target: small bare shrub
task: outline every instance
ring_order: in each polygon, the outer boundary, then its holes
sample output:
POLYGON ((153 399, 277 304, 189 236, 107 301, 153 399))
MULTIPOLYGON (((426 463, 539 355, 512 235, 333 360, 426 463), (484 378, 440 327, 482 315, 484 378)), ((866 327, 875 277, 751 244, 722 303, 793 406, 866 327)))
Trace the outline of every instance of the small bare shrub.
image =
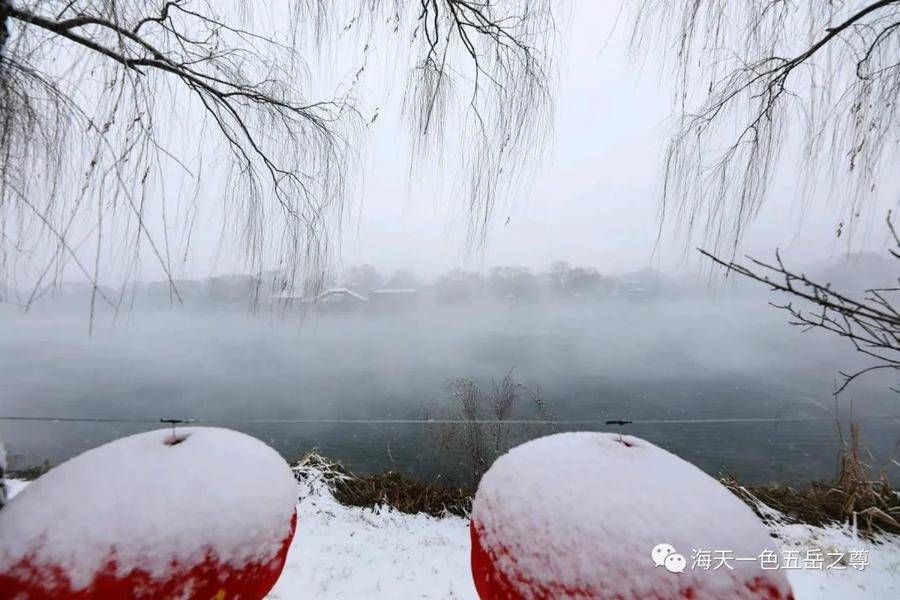
POLYGON ((477 482, 495 459, 518 443, 545 433, 554 420, 548 410, 540 388, 531 389, 515 380, 511 369, 500 381, 492 380, 489 392, 484 392, 473 380, 466 378, 456 378, 447 383, 447 395, 448 405, 438 418, 429 413, 427 420, 438 425, 435 430, 438 448, 442 455, 461 454, 468 467, 473 482, 477 482))

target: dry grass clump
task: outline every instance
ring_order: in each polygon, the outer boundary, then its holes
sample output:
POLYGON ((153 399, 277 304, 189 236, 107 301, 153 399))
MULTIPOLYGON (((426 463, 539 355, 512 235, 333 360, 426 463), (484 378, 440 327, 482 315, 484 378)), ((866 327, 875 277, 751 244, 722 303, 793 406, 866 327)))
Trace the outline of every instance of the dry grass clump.
MULTIPOLYGON (((786 519, 816 526, 849 523, 861 533, 870 537, 882 532, 900 534, 900 494, 894 491, 883 471, 876 479, 870 475, 870 467, 862 459, 858 424, 852 424, 849 444, 844 444, 840 456, 838 477, 832 482, 812 482, 800 488, 779 485, 743 486, 734 478, 723 479, 722 483, 746 503, 766 522, 786 519)), ((434 516, 455 515, 467 517, 471 510, 474 489, 426 482, 395 472, 390 472, 359 476, 313 452, 296 463, 295 472, 300 482, 309 482, 308 475, 323 479, 337 500, 345 505, 372 508, 384 505, 409 514, 425 513, 434 516)))
POLYGON ((45 461, 41 464, 32 466, 17 470, 11 470, 7 472, 5 476, 10 479, 16 479, 28 481, 31 481, 36 479, 51 469, 50 461, 45 461))
POLYGON ((722 481, 729 489, 745 501, 766 521, 773 516, 760 507, 760 503, 777 511, 789 519, 818 526, 837 523, 850 523, 861 532, 868 535, 884 532, 900 534, 900 495, 893 490, 884 472, 877 477, 870 476, 870 467, 863 461, 859 445, 859 427, 855 423, 851 425, 851 437, 849 445, 844 444, 840 456, 838 477, 832 482, 813 482, 801 488, 777 485, 761 486, 742 486, 732 477, 722 481))
POLYGON ((435 483, 427 483, 396 472, 385 473, 362 476, 354 476, 337 482, 334 491, 335 498, 344 505, 367 507, 379 505, 388 505, 401 512, 412 514, 423 513, 438 517, 450 514, 467 517, 471 510, 473 492, 469 489, 446 486, 435 483))
POLYGON ((302 483, 313 484, 311 477, 321 480, 328 486, 337 501, 344 505, 371 508, 379 506, 389 506, 401 512, 411 514, 425 513, 437 517, 452 515, 467 517, 471 510, 471 504, 474 491, 467 488, 442 485, 437 482, 428 483, 413 477, 394 472, 389 472, 366 475, 356 475, 340 464, 329 460, 311 451, 294 465, 295 477, 302 483))

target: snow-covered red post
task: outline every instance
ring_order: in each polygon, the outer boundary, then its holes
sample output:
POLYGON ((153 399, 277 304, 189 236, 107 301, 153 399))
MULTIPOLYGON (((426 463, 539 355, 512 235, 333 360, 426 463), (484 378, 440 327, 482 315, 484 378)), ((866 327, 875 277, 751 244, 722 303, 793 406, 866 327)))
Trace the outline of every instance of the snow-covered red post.
POLYGON ((472 567, 475 586, 482 600, 615 598, 619 600, 678 599, 704 600, 741 599, 789 600, 793 596, 786 578, 770 560, 779 552, 758 516, 725 487, 693 465, 641 439, 617 434, 584 432, 553 435, 525 443, 499 458, 483 477, 474 500, 471 523, 472 567))
POLYGON ((215 599, 238 598, 249 600, 264 598, 280 575, 296 525, 297 487, 289 466, 273 449, 253 438, 237 432, 215 428, 186 428, 177 431, 163 430, 130 436, 95 448, 56 467, 25 488, 0 511, 0 600, 23 599, 27 600, 117 598, 152 599, 183 598, 215 599))

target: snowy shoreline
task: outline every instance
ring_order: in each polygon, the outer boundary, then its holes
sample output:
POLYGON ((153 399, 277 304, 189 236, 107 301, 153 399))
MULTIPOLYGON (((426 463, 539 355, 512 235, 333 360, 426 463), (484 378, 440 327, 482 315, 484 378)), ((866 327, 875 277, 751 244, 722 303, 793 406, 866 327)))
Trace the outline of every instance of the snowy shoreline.
MULTIPOLYGON (((422 514, 409 515, 384 506, 374 509, 344 506, 335 499, 329 488, 326 475, 314 468, 298 467, 298 526, 283 573, 268 598, 275 600, 294 600, 303 598, 468 599, 477 600, 469 563, 470 542, 467 518, 453 516, 437 518, 422 514)), ((797 600, 836 599, 844 600, 900 598, 900 536, 882 536, 873 542, 855 536, 849 527, 814 527, 809 525, 781 523, 770 527, 782 550, 867 551, 869 563, 864 570, 849 568, 838 570, 795 569, 786 571, 797 600)), ((28 485, 24 481, 7 480, 11 497, 28 485)))
MULTIPOLYGON (((301 482, 298 509, 298 527, 284 571, 270 595, 271 599, 290 600, 300 598, 477 599, 470 568, 469 519, 453 516, 437 518, 422 514, 409 515, 385 506, 374 509, 344 506, 335 500, 321 471, 298 467, 301 482)), ((806 569, 788 570, 787 574, 797 600, 837 600, 890 599, 900 597, 900 536, 882 536, 875 543, 855 536, 849 527, 820 527, 782 522, 770 528, 782 549, 804 552, 808 549, 847 552, 854 550, 868 551, 870 564, 864 569, 822 570, 806 569)))

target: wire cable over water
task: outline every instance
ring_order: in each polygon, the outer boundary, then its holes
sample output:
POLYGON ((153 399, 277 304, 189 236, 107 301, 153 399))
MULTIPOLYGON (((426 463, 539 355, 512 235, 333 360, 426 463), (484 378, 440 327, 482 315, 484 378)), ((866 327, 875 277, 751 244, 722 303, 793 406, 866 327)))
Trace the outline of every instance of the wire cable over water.
MULTIPOLYGON (((146 418, 38 416, 0 415, 0 421, 79 423, 167 424, 176 423, 180 425, 205 424, 378 424, 391 425, 414 424, 463 424, 468 423, 483 424, 540 425, 594 425, 619 426, 649 424, 706 424, 729 423, 770 423, 834 421, 835 416, 811 417, 732 417, 710 418, 644 419, 612 420, 590 419, 526 420, 517 419, 503 420, 479 419, 474 420, 454 419, 258 419, 232 418, 188 418, 182 419, 162 418, 158 419, 146 418)), ((879 415, 855 419, 864 421, 871 420, 900 420, 899 415, 879 415)))

